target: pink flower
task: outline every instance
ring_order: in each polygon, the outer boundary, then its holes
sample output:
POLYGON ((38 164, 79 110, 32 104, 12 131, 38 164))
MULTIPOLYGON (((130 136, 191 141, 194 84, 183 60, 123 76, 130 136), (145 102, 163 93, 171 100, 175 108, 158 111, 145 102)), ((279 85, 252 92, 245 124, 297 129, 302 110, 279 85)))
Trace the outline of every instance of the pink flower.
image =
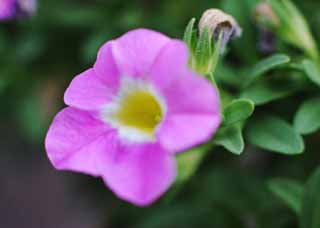
POLYGON ((205 78, 197 75, 188 68, 188 51, 186 45, 181 41, 169 38, 157 32, 144 29, 138 29, 129 32, 117 39, 105 43, 99 51, 96 62, 93 67, 75 77, 65 92, 64 100, 66 104, 70 106, 62 110, 55 118, 48 132, 45 143, 48 156, 55 168, 62 170, 71 170, 103 178, 107 186, 119 197, 140 206, 148 205, 161 196, 174 181, 176 173, 176 167, 174 155, 187 149, 210 139, 218 127, 220 122, 219 98, 215 89, 205 78))
POLYGON ((14 16, 15 11, 15 7, 16 1, 14 0, 1 0, 0 3, 0 20, 6 19, 12 16, 13 14, 14 16))
POLYGON ((0 0, 0 21, 3 20, 7 20, 12 18, 16 16, 17 15, 28 15, 34 13, 34 12, 36 8, 36 0, 0 0))

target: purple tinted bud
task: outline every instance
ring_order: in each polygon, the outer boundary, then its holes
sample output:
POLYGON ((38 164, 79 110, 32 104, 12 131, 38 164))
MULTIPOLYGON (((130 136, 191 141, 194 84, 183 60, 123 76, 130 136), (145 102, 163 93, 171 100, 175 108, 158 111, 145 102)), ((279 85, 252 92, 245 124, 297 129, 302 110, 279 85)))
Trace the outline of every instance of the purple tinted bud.
POLYGON ((268 55, 276 51, 277 44, 277 40, 275 35, 272 31, 265 27, 261 26, 259 26, 258 29, 259 35, 259 39, 258 48, 261 53, 265 55, 268 55))
POLYGON ((0 20, 7 20, 11 19, 15 17, 25 16, 29 16, 33 14, 35 12, 36 8, 36 0, 0 0, 0 20))
POLYGON ((36 8, 36 0, 17 0, 18 4, 17 5, 18 9, 16 10, 18 11, 17 13, 24 16, 25 15, 30 16, 28 15, 32 15, 35 12, 36 8))

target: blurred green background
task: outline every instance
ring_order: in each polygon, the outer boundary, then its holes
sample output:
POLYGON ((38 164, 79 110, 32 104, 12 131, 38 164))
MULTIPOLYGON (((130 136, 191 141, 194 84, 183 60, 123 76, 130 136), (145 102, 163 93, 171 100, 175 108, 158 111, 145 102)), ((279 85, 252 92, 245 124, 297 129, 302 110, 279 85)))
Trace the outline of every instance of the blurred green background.
MULTIPOLYGON (((259 50, 260 35, 253 19, 253 13, 257 0, 173 0, 134 0, 130 1, 110 0, 40 0, 37 13, 32 18, 16 20, 0 24, 0 176, 1 183, 0 194, 0 227, 7 228, 122 228, 204 227, 227 228, 298 228, 296 215, 288 209, 285 204, 269 191, 267 183, 271 178, 278 177, 292 178, 303 183, 319 163, 320 134, 316 134, 306 138, 306 152, 302 155, 289 157, 261 151, 248 145, 243 155, 239 156, 228 153, 218 146, 207 157, 193 177, 178 189, 174 188, 159 201, 147 208, 137 208, 119 200, 104 186, 101 180, 78 174, 55 171, 48 161, 44 148, 44 137, 50 122, 57 111, 63 107, 63 92, 73 77, 91 66, 94 62, 98 48, 105 42, 116 37, 133 28, 142 27, 158 30, 172 37, 182 38, 184 29, 190 18, 194 17, 199 18, 204 10, 214 7, 221 8, 235 16, 243 29, 243 37, 232 43, 224 60, 230 67, 229 73, 236 77, 241 70, 251 66, 266 55, 259 50)), ((320 2, 312 0, 298 0, 294 1, 307 18, 317 41, 320 42, 320 2)), ((284 115, 297 108, 297 100, 305 94, 300 94, 295 97, 275 102, 263 109, 278 109, 285 106, 284 115)), ((294 55, 298 52, 278 43, 275 50, 294 55)))

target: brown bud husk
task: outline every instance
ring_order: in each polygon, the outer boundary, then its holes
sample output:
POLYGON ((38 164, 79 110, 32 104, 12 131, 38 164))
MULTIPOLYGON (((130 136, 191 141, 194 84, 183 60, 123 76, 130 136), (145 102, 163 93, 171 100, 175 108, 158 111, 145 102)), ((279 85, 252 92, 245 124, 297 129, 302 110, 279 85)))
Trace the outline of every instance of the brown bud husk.
POLYGON ((214 39, 218 40, 221 33, 222 36, 220 53, 223 53, 228 42, 232 39, 234 39, 241 36, 242 30, 235 19, 230 15, 229 15, 218 9, 207 9, 203 14, 201 18, 199 24, 199 29, 201 34, 207 26, 208 30, 209 28, 210 35, 213 35, 214 39))

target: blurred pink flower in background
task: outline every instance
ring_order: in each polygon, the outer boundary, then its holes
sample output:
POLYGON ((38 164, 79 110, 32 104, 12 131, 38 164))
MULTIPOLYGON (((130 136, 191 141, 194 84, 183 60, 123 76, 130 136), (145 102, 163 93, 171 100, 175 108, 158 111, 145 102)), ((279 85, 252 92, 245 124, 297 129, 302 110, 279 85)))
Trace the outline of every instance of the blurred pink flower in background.
POLYGON ((119 197, 136 205, 143 206, 148 205, 161 196, 174 181, 176 173, 175 154, 209 140, 220 124, 220 108, 219 99, 216 89, 205 78, 198 75, 188 68, 188 49, 182 41, 171 39, 157 32, 145 29, 138 29, 129 32, 117 39, 106 43, 100 48, 95 65, 74 78, 65 93, 64 100, 69 107, 65 108, 55 117, 47 135, 45 144, 48 156, 54 167, 60 170, 71 170, 103 178, 107 186, 119 197))
POLYGON ((24 16, 33 14, 36 9, 36 0, 0 0, 0 20, 7 20, 13 18, 17 16, 24 16))
POLYGON ((0 20, 6 19, 12 17, 15 13, 15 9, 16 1, 14 0, 1 0, 0 3, 0 20))

